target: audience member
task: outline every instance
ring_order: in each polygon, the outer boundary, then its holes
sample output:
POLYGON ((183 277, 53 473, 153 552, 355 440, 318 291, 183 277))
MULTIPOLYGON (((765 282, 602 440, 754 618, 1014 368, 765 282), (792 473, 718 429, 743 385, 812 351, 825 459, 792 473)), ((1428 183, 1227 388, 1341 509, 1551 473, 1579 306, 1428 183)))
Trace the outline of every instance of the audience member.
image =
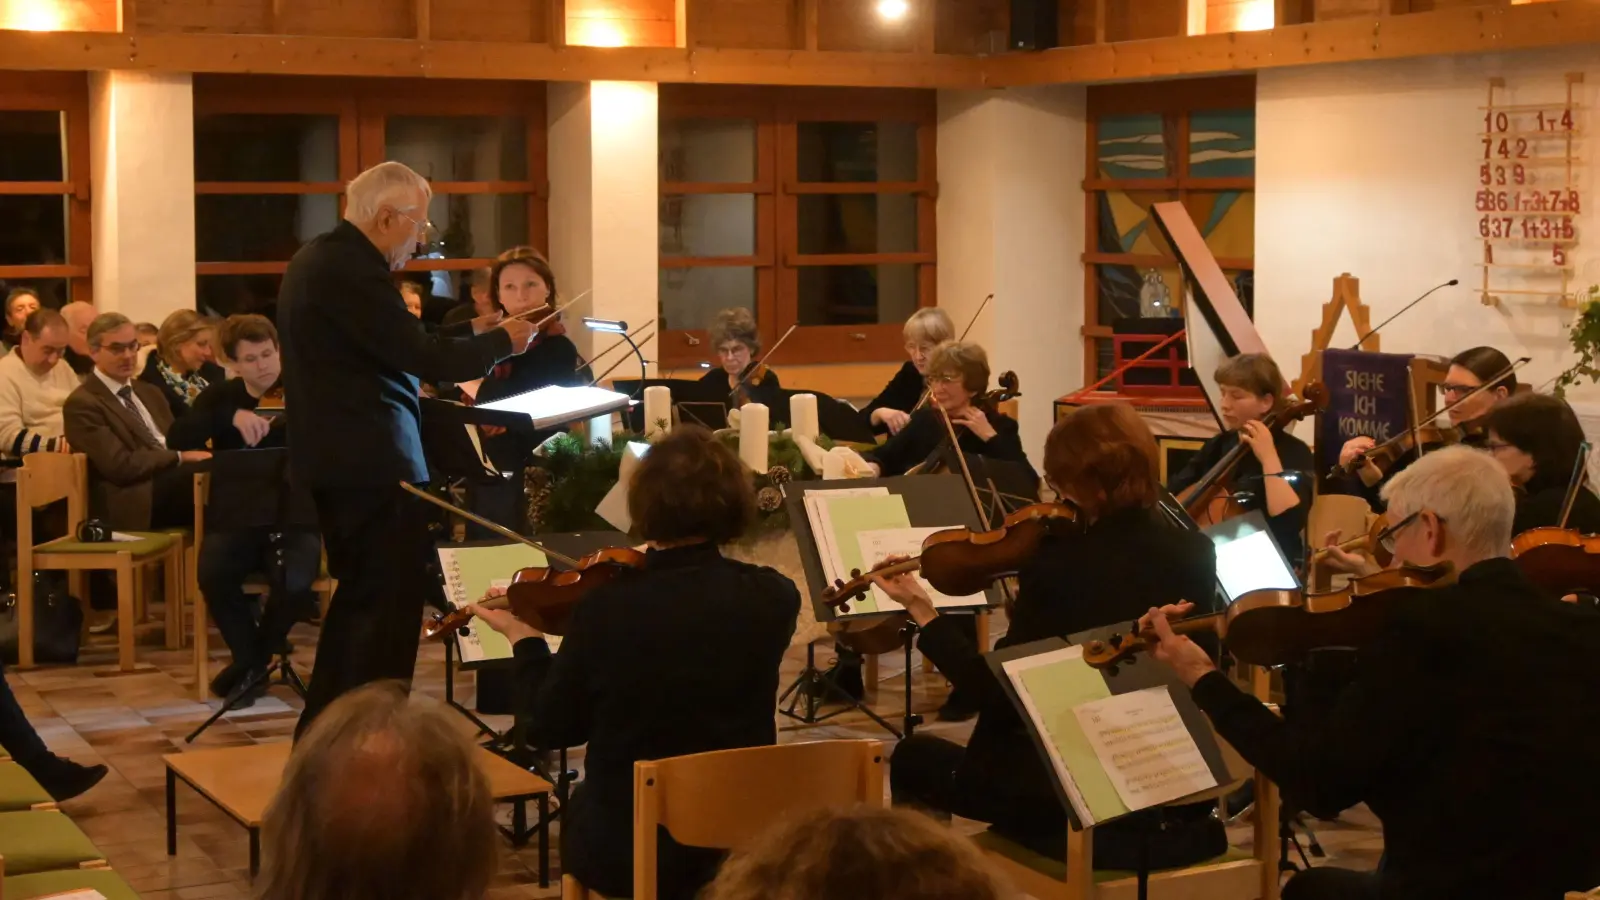
POLYGON ((160 389, 132 377, 138 345, 134 324, 119 312, 99 315, 89 327, 88 340, 96 369, 67 399, 64 408, 64 433, 74 450, 88 455, 91 479, 91 513, 105 518, 114 529, 143 530, 192 524, 192 492, 187 473, 178 468, 184 463, 209 459, 209 452, 192 450, 178 451, 166 447, 165 434, 174 419, 160 389))
POLYGON ((3 331, 0 331, 0 343, 8 350, 15 347, 19 344, 27 317, 41 307, 37 293, 31 288, 17 288, 10 291, 6 297, 4 306, 5 318, 3 331))
POLYGON ((863 808, 846 812, 827 810, 812 813, 763 834, 753 846, 729 859, 700 900, 931 900, 998 900, 1015 896, 970 842, 919 814, 898 810, 863 808))
POLYGON ((423 286, 417 282, 406 279, 400 281, 399 290, 404 301, 408 312, 418 319, 422 319, 425 294, 423 286))
POLYGON ((87 302, 73 301, 63 306, 60 311, 68 326, 68 347, 65 358, 75 373, 81 377, 86 375, 95 367, 87 341, 87 331, 96 316, 95 307, 87 302))
MULTIPOLYGON (((321 543, 317 532, 299 529, 285 531, 280 539, 284 562, 284 595, 270 598, 262 613, 242 588, 250 573, 266 571, 275 548, 270 537, 286 503, 292 503, 294 495, 281 493, 284 482, 234 484, 224 479, 240 477, 219 468, 213 474, 211 504, 228 504, 226 514, 213 514, 208 504, 207 529, 198 560, 198 582, 234 660, 211 681, 211 692, 225 698, 263 671, 304 608, 320 566, 321 543), (265 514, 251 507, 267 506, 265 514)), ((166 437, 169 449, 198 450, 208 447, 217 453, 287 447, 288 418, 269 419, 256 412, 264 396, 279 386, 280 364, 278 333, 270 321, 256 314, 230 316, 219 329, 220 350, 238 377, 211 383, 196 399, 190 411, 174 422, 166 437)), ((265 689, 265 682, 235 706, 250 705, 265 689)), ((305 495, 302 506, 310 506, 309 495, 305 495)))
POLYGON ((28 720, 4 676, 4 666, 0 663, 0 746, 58 802, 76 797, 96 785, 108 772, 106 765, 83 766, 51 752, 28 720))
POLYGON ((184 309, 173 312, 162 323, 155 346, 139 375, 140 380, 159 389, 173 415, 182 417, 194 400, 210 383, 227 379, 224 370, 213 361, 213 323, 193 310, 184 309))
POLYGON ((71 452, 63 432, 63 409, 66 399, 81 383, 63 357, 68 343, 68 325, 59 313, 48 309, 39 309, 29 315, 23 328, 20 345, 0 359, 0 451, 15 456, 41 451, 71 452))
POLYGON ((152 323, 140 322, 135 325, 136 334, 141 348, 145 347, 156 346, 159 340, 159 327, 152 323))
POLYGON ((498 840, 488 779, 474 762, 476 750, 441 706, 408 704, 404 690, 393 682, 379 682, 350 691, 328 706, 294 747, 279 790, 265 813, 263 828, 263 866, 258 882, 261 900, 481 900, 498 865, 498 840))

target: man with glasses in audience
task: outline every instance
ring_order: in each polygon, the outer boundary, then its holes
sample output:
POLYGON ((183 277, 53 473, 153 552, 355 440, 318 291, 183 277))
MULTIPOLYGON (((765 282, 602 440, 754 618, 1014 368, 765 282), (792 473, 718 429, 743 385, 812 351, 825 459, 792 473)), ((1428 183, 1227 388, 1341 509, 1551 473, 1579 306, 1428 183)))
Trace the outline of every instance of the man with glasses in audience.
MULTIPOLYGON (((1455 583, 1385 598, 1387 620, 1382 636, 1360 648, 1356 674, 1326 716, 1287 722, 1222 675, 1198 646, 1173 632, 1168 619, 1188 613, 1188 603, 1152 610, 1145 620, 1160 640, 1152 652, 1187 684, 1221 736, 1282 788, 1286 801, 1326 816, 1365 802, 1383 824, 1384 860, 1375 874, 1321 866, 1293 876, 1283 891, 1284 900, 1426 897, 1556 897, 1600 883, 1600 768, 1593 765, 1594 739, 1600 732, 1600 667, 1600 612, 1544 596, 1508 557, 1515 506, 1511 484, 1503 468, 1482 450, 1453 446, 1422 456, 1382 490, 1394 524, 1382 540, 1391 542, 1397 564, 1454 566, 1455 583)), ((1361 560, 1339 555, 1351 567, 1361 560)))

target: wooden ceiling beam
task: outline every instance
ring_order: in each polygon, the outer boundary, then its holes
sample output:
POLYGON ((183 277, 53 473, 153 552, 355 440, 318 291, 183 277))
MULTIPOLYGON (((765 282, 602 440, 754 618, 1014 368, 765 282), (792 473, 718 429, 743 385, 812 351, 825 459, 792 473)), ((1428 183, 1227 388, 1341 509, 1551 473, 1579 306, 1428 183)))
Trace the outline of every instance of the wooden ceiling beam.
POLYGON ((1261 31, 1173 37, 1080 46, 996 57, 989 61, 988 76, 994 86, 1095 82, 1250 71, 1301 65, 1505 51, 1600 41, 1600 4, 1589 0, 1556 0, 1552 2, 1505 6, 1461 7, 1415 14, 1333 20, 1261 31))

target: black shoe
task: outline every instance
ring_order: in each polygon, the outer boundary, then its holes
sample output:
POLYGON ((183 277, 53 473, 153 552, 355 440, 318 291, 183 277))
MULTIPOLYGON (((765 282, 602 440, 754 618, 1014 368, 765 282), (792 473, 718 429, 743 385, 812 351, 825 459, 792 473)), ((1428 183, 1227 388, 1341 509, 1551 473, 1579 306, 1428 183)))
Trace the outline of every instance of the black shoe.
POLYGON ((978 715, 978 710, 976 705, 965 693, 958 690, 953 690, 937 714, 937 720, 944 722, 961 722, 969 720, 978 715))
POLYGON ((235 710, 250 708, 256 701, 268 693, 269 679, 264 676, 264 667, 256 667, 245 672, 224 702, 235 710), (247 688, 254 680, 254 687, 247 688))
POLYGON ((62 802, 81 795, 99 783, 108 774, 108 768, 104 765, 83 766, 68 759, 51 755, 42 763, 29 770, 32 775, 55 801, 62 802))
POLYGON ((226 666, 210 682, 210 692, 217 697, 226 697, 236 688, 244 682, 248 669, 246 665, 234 660, 226 666))

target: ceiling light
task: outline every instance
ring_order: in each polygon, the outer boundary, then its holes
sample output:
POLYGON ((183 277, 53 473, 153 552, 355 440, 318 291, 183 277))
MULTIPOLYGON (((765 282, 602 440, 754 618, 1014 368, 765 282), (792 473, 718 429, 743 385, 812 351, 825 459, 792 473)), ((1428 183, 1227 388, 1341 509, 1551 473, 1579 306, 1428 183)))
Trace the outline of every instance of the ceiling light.
POLYGON ((886 20, 895 21, 905 18, 909 11, 909 5, 907 0, 878 0, 877 9, 880 16, 886 20))

